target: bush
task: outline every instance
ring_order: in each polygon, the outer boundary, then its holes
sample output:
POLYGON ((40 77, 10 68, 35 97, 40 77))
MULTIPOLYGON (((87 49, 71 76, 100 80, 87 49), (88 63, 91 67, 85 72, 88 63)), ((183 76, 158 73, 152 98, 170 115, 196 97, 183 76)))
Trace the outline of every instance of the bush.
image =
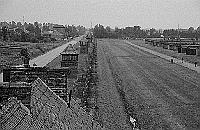
POLYGON ((43 42, 51 42, 51 39, 49 38, 45 38, 44 37, 43 42))
POLYGON ((51 38, 51 41, 54 42, 57 40, 55 38, 51 38))
POLYGON ((30 39, 31 44, 32 43, 38 43, 39 41, 37 38, 33 37, 30 39))

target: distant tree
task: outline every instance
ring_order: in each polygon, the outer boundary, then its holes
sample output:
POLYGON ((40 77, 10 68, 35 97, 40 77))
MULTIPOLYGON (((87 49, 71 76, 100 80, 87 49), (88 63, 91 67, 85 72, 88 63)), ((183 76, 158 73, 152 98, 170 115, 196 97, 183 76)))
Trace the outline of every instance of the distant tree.
POLYGON ((115 28, 112 32, 112 30, 108 25, 105 29, 102 25, 99 24, 95 26, 93 30, 95 37, 100 38, 127 38, 125 37, 134 38, 143 38, 141 37, 145 38, 147 35, 145 31, 143 29, 142 31, 140 26, 128 27, 123 28, 119 29, 120 28, 116 27, 115 28))
POLYGON ((25 29, 27 29, 28 25, 26 21, 23 26, 24 26, 25 29))
POLYGON ((191 27, 187 30, 191 33, 194 31, 194 27, 191 27))
POLYGON ((12 22, 9 22, 9 27, 13 26, 12 25, 12 22))
POLYGON ((16 21, 12 21, 12 26, 13 28, 17 27, 16 23, 14 22, 16 21))
POLYGON ((94 31, 93 32, 95 37, 100 38, 106 38, 107 37, 106 30, 105 30, 103 25, 98 24, 94 27, 94 31))
POLYGON ((200 26, 196 29, 198 33, 199 31, 200 33, 200 26))
POLYGON ((76 28, 77 30, 78 35, 82 35, 85 34, 86 30, 87 29, 83 26, 78 25, 76 28))
POLYGON ((40 41, 34 37, 31 37, 30 40, 31 43, 38 43, 40 41))
POLYGON ((41 29, 42 27, 42 23, 38 23, 39 28, 41 29))
POLYGON ((67 25, 65 28, 64 32, 67 33, 68 37, 75 37, 73 36, 78 35, 78 32, 76 26, 73 25, 69 26, 71 25, 67 25))
POLYGON ((14 31, 11 31, 10 33, 10 37, 11 41, 17 41, 17 42, 21 41, 21 35, 18 33, 14 31))
POLYGON ((38 25, 35 27, 35 34, 36 38, 40 38, 41 36, 41 30, 38 25))
POLYGON ((21 42, 26 42, 27 41, 26 37, 26 33, 23 31, 21 34, 21 42))
POLYGON ((120 29, 117 27, 116 26, 114 31, 116 35, 116 38, 122 38, 122 29, 120 29))
POLYGON ((152 36, 156 33, 156 29, 152 28, 150 30, 150 35, 152 36))
POLYGON ((49 26, 47 24, 43 23, 42 30, 45 31, 50 31, 49 26))
POLYGON ((134 28, 132 27, 125 27, 125 29, 123 29, 123 33, 124 37, 128 37, 131 38, 135 37, 134 30, 134 28))
POLYGON ((21 34, 23 31, 23 29, 22 28, 19 28, 15 29, 15 32, 21 35, 21 34))
POLYGON ((3 34, 2 36, 2 31, 0 26, 0 39, 1 41, 3 34))
POLYGON ((28 31, 31 33, 34 33, 35 31, 35 26, 33 24, 29 23, 26 29, 28 31))
POLYGON ((76 26, 72 25, 72 35, 74 36, 78 34, 76 26))
POLYGON ((37 21, 35 22, 34 23, 35 28, 37 26, 39 26, 37 21))
POLYGON ((134 26, 134 31, 140 31, 141 27, 139 26, 134 26))
POLYGON ((106 29, 107 32, 111 32, 111 30, 110 26, 107 26, 106 29))
POLYGON ((106 36, 104 37, 111 38, 113 34, 113 32, 112 34, 111 29, 108 25, 105 29, 106 33, 105 34, 106 36))
POLYGON ((200 25, 196 30, 196 38, 197 40, 200 39, 200 25))
POLYGON ((4 27, 3 25, 2 30, 3 41, 5 41, 9 38, 7 38, 8 33, 8 29, 5 25, 4 27))
POLYGON ((137 38, 145 38, 146 36, 146 34, 144 30, 143 29, 142 31, 140 26, 134 26, 134 31, 136 39, 137 38))
POLYGON ((21 22, 17 22, 17 27, 21 28, 22 27, 22 23, 21 22))

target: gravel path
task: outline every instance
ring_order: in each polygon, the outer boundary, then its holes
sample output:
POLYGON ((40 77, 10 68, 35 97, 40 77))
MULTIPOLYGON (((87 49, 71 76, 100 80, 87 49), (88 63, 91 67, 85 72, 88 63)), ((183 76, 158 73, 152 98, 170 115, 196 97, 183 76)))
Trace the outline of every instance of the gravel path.
MULTIPOLYGON (((161 58, 165 59, 169 61, 172 59, 173 59, 173 63, 175 63, 187 68, 188 68, 197 72, 198 73, 200 73, 200 66, 197 66, 195 67, 194 63, 191 63, 180 60, 171 56, 166 55, 152 50, 138 45, 132 43, 128 41, 125 41, 126 43, 131 45, 144 51, 148 52, 152 54, 160 57, 161 58)), ((194 55, 193 57, 195 57, 194 55)))
POLYGON ((178 53, 178 51, 168 50, 170 49, 164 49, 161 47, 153 46, 149 44, 145 44, 145 42, 141 40, 129 40, 130 42, 135 44, 136 45, 147 48, 154 51, 167 55, 171 57, 176 58, 180 60, 182 60, 183 57, 184 61, 188 62, 192 64, 194 64, 194 62, 197 62, 197 65, 200 66, 200 56, 192 55, 187 55, 184 53, 178 53))

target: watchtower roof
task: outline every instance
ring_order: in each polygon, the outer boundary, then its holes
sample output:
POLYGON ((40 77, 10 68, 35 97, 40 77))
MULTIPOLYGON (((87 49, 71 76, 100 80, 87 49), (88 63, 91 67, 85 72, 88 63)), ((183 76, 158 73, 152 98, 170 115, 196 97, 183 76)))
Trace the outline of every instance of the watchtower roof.
POLYGON ((78 53, 74 48, 72 45, 73 44, 69 44, 67 47, 61 54, 78 54, 78 53))

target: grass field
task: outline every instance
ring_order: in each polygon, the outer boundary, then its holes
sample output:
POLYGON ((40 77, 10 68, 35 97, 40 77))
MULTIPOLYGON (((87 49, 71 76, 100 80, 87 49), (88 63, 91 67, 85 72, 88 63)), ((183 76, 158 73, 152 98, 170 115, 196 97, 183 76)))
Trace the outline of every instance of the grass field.
MULTIPOLYGON (((97 102, 100 114, 99 118, 108 129, 128 129, 130 116, 137 120, 138 127, 139 127, 143 130, 178 130, 176 129, 195 130, 200 129, 200 114, 200 108, 199 101, 200 97, 199 92, 200 80, 200 75, 191 70, 176 64, 172 64, 166 60, 134 47, 122 40, 110 39, 100 39, 98 42, 98 71, 99 77, 98 94, 99 96, 97 102)), ((142 41, 138 41, 134 40, 133 44, 143 45, 142 41)), ((155 47, 159 50, 168 51, 170 55, 170 50, 165 50, 161 48, 155 47)), ((175 56, 178 52, 173 52, 175 56)))
MULTIPOLYGON (((61 42, 51 43, 39 43, 21 42, 0 42, 0 46, 11 46, 27 48, 30 54, 31 59, 32 59, 49 51, 53 49, 66 43, 66 41, 59 41, 61 42)), ((19 65, 22 64, 22 61, 20 57, 20 49, 4 49, 3 51, 1 47, 0 49, 0 73, 2 72, 3 68, 5 68, 7 66, 19 65)))

